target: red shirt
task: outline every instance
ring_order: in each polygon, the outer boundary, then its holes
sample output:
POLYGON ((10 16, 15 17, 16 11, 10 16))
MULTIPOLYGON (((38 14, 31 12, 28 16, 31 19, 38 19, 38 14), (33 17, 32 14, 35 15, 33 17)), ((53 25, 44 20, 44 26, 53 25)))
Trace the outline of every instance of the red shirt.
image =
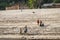
POLYGON ((39 24, 39 20, 37 20, 38 25, 39 24))

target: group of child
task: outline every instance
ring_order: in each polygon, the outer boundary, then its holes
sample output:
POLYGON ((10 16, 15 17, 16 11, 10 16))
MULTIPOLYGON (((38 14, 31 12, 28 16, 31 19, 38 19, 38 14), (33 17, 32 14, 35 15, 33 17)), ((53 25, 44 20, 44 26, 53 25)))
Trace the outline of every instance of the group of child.
MULTIPOLYGON (((42 22, 43 21, 38 19, 37 21, 37 25, 41 26, 39 27, 44 27, 44 23, 42 22)), ((23 32, 27 33, 27 24, 25 27, 25 31, 23 32)))
POLYGON ((37 21, 37 25, 40 25, 38 26, 43 27, 44 25, 44 23, 42 22, 43 21, 38 19, 37 21))

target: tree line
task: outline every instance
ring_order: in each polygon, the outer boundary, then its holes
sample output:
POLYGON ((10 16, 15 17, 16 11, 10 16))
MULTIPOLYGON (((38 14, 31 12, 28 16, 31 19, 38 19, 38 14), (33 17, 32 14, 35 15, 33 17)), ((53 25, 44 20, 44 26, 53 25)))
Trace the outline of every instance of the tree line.
POLYGON ((10 6, 17 3, 27 4, 26 5, 30 8, 41 8, 41 4, 42 5, 45 3, 60 3, 60 0, 0 0, 0 10, 2 6, 3 7, 10 6))

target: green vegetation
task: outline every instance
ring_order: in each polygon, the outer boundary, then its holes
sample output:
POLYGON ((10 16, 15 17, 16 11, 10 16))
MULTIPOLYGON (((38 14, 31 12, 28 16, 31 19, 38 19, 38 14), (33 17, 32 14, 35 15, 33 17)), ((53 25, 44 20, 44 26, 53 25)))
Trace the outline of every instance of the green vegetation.
POLYGON ((60 3, 60 0, 55 0, 55 3, 60 3))
POLYGON ((0 0, 0 9, 7 6, 10 6, 17 3, 21 3, 22 5, 25 4, 30 8, 32 9, 33 8, 41 8, 41 4, 42 5, 45 3, 60 3, 60 0, 0 0))
POLYGON ((56 0, 44 0, 44 3, 51 3, 56 0))
POLYGON ((1 5, 5 7, 5 6, 9 5, 5 2, 1 2, 0 5, 1 7, 1 5))
POLYGON ((28 0, 27 4, 30 8, 34 8, 36 3, 36 0, 28 0))

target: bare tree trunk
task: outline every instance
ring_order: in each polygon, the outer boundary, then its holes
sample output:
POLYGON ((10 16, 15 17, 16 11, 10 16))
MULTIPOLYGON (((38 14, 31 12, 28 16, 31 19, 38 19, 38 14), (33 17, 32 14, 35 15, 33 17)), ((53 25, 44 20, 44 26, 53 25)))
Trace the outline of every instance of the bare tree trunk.
POLYGON ((43 0, 37 0, 37 7, 40 8, 41 8, 41 7, 43 0))

